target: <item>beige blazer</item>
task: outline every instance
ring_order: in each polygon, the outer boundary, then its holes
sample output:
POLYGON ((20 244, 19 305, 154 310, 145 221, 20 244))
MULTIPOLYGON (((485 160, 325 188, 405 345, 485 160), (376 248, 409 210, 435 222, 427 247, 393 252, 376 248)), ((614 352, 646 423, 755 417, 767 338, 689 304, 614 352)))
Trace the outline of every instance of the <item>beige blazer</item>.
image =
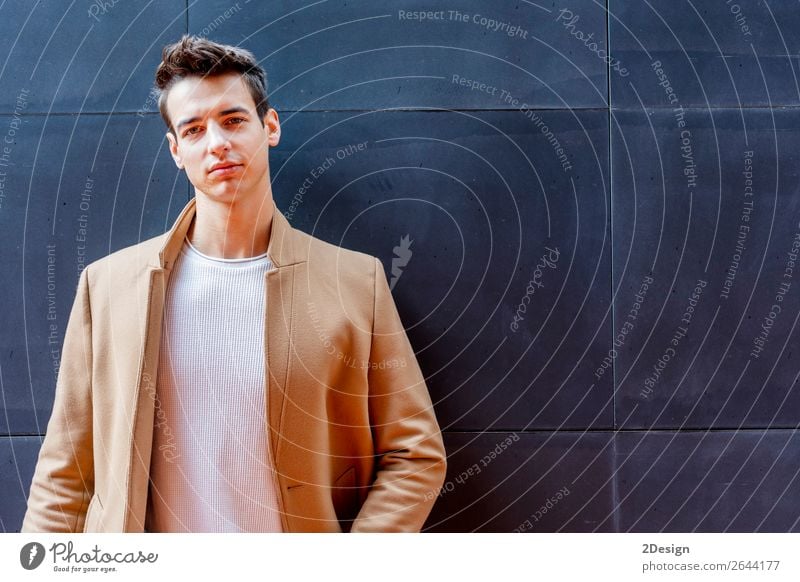
MULTIPOLYGON (((420 531, 446 475, 445 451, 426 385, 399 317, 379 259, 333 246, 291 227, 276 206, 267 253, 274 267, 265 276, 267 304, 265 326, 267 429, 284 532, 420 531)), ((158 360, 165 293, 170 273, 195 213, 195 199, 187 204, 170 231, 92 263, 82 272, 65 336, 53 410, 33 478, 22 532, 143 532, 147 507, 150 459, 152 452, 158 360)))

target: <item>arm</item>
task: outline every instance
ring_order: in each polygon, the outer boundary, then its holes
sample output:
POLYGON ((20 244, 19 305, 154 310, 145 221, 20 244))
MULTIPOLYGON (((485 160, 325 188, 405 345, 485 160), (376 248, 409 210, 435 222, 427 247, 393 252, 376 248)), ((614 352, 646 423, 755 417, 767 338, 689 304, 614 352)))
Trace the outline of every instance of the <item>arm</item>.
POLYGON ((380 261, 375 258, 375 293, 373 331, 370 361, 375 364, 396 362, 400 365, 369 370, 369 408, 376 453, 378 457, 376 478, 351 530, 352 532, 391 531, 420 531, 431 510, 444 479, 446 467, 446 456, 442 438, 425 382, 397 311, 380 261))
POLYGON ((85 268, 81 274, 75 299, 66 330, 56 388, 53 410, 39 455, 29 494, 27 510, 21 532, 81 532, 94 486, 92 428, 92 401, 91 388, 92 352, 91 318, 88 285, 88 272, 85 268))

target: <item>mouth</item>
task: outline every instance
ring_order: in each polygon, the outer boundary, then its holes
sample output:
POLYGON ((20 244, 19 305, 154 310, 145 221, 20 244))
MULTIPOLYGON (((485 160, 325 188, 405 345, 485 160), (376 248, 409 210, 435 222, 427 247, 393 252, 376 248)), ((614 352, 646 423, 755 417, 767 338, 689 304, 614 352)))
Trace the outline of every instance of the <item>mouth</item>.
POLYGON ((219 176, 230 174, 235 172, 242 167, 241 164, 229 163, 224 163, 213 166, 208 175, 219 176))

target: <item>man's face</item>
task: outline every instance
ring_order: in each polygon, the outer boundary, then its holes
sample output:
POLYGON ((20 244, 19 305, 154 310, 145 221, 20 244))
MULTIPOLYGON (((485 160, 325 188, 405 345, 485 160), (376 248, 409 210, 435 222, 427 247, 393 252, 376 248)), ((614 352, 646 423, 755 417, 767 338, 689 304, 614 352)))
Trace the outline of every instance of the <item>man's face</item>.
POLYGON ((235 73, 206 78, 188 77, 173 85, 167 97, 167 110, 176 134, 167 133, 171 153, 177 166, 185 170, 190 181, 196 189, 214 200, 229 203, 241 201, 250 196, 263 196, 269 189, 269 173, 268 148, 277 146, 280 138, 280 128, 277 113, 272 109, 259 121, 254 102, 241 76, 235 73))

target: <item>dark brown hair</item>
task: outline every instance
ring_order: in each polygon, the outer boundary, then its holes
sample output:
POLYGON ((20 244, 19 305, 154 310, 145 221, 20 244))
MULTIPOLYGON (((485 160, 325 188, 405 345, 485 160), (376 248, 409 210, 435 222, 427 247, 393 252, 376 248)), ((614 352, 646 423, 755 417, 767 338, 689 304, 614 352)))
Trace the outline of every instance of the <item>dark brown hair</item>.
POLYGON ((183 35, 179 41, 164 47, 162 53, 162 61, 156 70, 155 83, 159 93, 158 105, 161 115, 170 131, 175 135, 172 123, 168 115, 166 102, 169 89, 177 82, 189 76, 207 77, 216 76, 234 72, 241 74, 255 105, 259 119, 263 126, 263 119, 270 107, 267 96, 267 82, 265 70, 260 66, 251 52, 242 48, 217 43, 201 37, 190 35, 183 35))

